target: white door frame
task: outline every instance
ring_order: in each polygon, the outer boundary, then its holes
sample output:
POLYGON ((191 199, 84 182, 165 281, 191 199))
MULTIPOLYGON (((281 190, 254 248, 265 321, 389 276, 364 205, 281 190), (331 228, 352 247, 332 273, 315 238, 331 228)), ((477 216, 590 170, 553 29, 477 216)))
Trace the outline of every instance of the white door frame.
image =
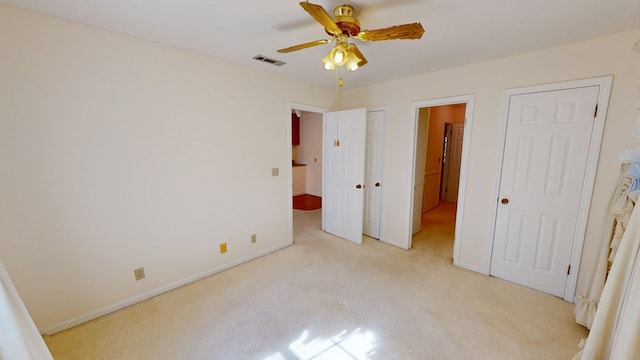
MULTIPOLYGON (((584 180, 573 243, 570 261, 571 272, 568 276, 565 287, 564 300, 574 302, 575 293, 589 210, 594 186, 597 167, 600 151, 613 76, 601 77, 510 89, 506 90, 503 98, 502 111, 499 127, 500 131, 498 139, 499 146, 498 153, 498 163, 496 179, 500 179, 502 169, 504 148, 506 138, 509 104, 511 96, 533 93, 584 87, 600 86, 597 102, 598 110, 592 131, 592 139, 590 145, 584 180)), ((500 180, 495 183, 493 208, 491 210, 492 217, 491 240, 488 246, 485 267, 485 274, 489 274, 490 270, 496 226, 500 180)))
MULTIPOLYGON (((293 244, 293 207, 291 204, 291 200, 293 196, 293 178, 292 158, 293 154, 291 142, 292 133, 291 114, 292 110, 298 110, 311 112, 324 114, 329 109, 314 106, 290 102, 288 102, 287 107, 286 124, 288 130, 287 133, 287 151, 288 155, 287 172, 288 190, 287 190, 289 202, 288 210, 289 214, 288 219, 289 232, 288 243, 289 245, 293 244)), ((324 119, 322 128, 324 129, 324 119)))
POLYGON ((413 126, 410 140, 413 144, 409 158, 412 159, 411 174, 409 182, 409 197, 407 200, 408 218, 406 227, 407 231, 405 243, 406 249, 410 249, 412 245, 412 213, 414 192, 415 172, 415 161, 417 141, 417 131, 419 111, 420 108, 459 104, 466 103, 463 145, 460 174, 459 187, 454 238, 453 257, 454 265, 463 266, 459 261, 461 242, 462 227, 464 214, 468 167, 468 161, 470 153, 471 129, 472 129, 475 94, 466 95, 411 102, 413 117, 412 122, 413 126))

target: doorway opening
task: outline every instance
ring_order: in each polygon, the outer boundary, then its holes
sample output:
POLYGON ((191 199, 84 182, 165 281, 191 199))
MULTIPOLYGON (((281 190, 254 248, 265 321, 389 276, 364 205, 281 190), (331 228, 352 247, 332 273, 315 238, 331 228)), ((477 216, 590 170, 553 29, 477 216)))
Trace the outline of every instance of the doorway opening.
POLYGON ((417 102, 413 104, 415 117, 414 125, 413 171, 410 207, 410 219, 408 247, 421 246, 421 243, 435 238, 448 243, 444 248, 453 253, 453 262, 456 263, 463 212, 464 195, 466 186, 467 161, 469 153, 470 128, 474 97, 473 95, 417 102))
POLYGON ((428 241, 436 237, 441 241, 453 243, 461 161, 462 144, 464 136, 464 123, 466 107, 466 103, 454 104, 420 108, 418 112, 418 127, 416 153, 416 181, 414 185, 416 201, 413 227, 412 247, 416 246, 418 242, 428 241))
POLYGON ((289 178, 291 203, 290 212, 290 240, 294 242, 294 219, 307 222, 302 226, 312 226, 354 242, 361 243, 364 235, 380 240, 381 219, 383 154, 385 108, 356 109, 330 112, 324 109, 294 104, 289 104, 291 144, 291 169, 289 178), (358 205, 357 196, 336 197, 336 176, 344 169, 349 176, 355 174, 357 178, 353 183, 347 186, 349 191, 355 189, 361 201, 358 205), (348 162, 337 161, 340 156, 350 158, 348 162), (312 224, 310 219, 322 219, 312 224), (357 155, 357 160, 350 159, 352 155, 357 155), (348 209, 360 209, 357 213, 348 209), (336 231, 336 228, 349 231, 336 231), (341 166, 349 162, 350 166, 341 166))
POLYGON ((327 110, 304 105, 290 104, 289 109, 291 142, 290 163, 290 174, 289 181, 291 190, 289 195, 290 207, 290 222, 292 243, 296 234, 293 230, 294 222, 301 222, 301 225, 321 229, 321 223, 319 214, 322 210, 322 193, 323 135, 323 113, 327 110))
POLYGON ((321 209, 322 205, 322 163, 323 117, 322 113, 311 112, 294 109, 291 114, 292 118, 292 179, 293 205, 294 209, 308 211, 321 209))

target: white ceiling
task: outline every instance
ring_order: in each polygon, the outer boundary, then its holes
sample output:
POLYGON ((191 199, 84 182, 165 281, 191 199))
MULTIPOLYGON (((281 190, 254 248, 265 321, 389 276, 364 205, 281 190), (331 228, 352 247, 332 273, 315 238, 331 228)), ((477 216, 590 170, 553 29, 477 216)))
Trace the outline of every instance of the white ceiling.
MULTIPOLYGON (((349 3, 355 7, 362 29, 376 29, 398 24, 420 22, 426 31, 422 39, 357 43, 370 63, 357 71, 343 74, 346 89, 431 71, 570 43, 599 36, 640 28, 640 0, 354 0, 349 3)), ((0 0, 0 2, 119 32, 297 78, 334 87, 336 80, 335 73, 324 70, 321 60, 331 48, 329 44, 286 54, 276 53, 277 49, 328 37, 321 26, 300 7, 297 0, 254 1, 186 0, 0 0), (284 61, 286 65, 278 67, 251 59, 258 54, 284 61)), ((335 0, 311 0, 326 9, 330 15, 339 2, 335 0)))

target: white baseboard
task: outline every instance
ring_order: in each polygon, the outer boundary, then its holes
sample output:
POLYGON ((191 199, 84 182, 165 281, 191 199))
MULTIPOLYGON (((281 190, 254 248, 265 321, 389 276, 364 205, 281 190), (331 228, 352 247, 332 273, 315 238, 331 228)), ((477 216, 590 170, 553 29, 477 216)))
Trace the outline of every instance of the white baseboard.
POLYGON ((293 244, 291 241, 259 252, 232 262, 189 277, 185 279, 166 285, 143 294, 133 297, 112 305, 107 306, 97 310, 49 327, 39 329, 40 333, 46 335, 51 335, 56 333, 73 327, 127 307, 146 300, 196 281, 252 260, 285 248, 293 244))

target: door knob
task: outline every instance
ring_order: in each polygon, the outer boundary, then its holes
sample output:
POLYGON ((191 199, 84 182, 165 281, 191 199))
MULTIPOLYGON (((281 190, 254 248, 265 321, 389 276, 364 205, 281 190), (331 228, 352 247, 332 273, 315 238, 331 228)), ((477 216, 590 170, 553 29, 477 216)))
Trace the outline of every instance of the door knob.
POLYGON ((376 187, 380 187, 381 185, 378 181, 375 185, 376 187))
POLYGON ((509 203, 509 199, 507 198, 502 198, 501 201, 501 203, 506 205, 507 204, 509 203))
POLYGON ((356 185, 357 190, 358 189, 361 189, 363 187, 361 186, 363 185, 360 184, 356 185))

